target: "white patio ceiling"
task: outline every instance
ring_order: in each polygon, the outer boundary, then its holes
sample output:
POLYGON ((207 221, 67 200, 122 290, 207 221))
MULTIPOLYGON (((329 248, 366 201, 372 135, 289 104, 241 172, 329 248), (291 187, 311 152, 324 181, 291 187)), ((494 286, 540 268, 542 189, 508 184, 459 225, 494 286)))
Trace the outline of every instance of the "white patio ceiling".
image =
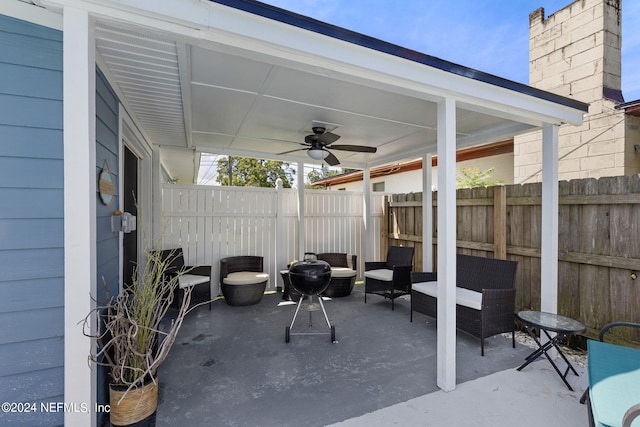
MULTIPOLYGON (((284 155, 280 153, 298 148, 313 126, 319 124, 342 137, 336 144, 364 145, 378 148, 376 154, 334 151, 342 166, 360 168, 394 162, 436 151, 437 102, 444 96, 454 96, 457 101, 457 145, 462 147, 491 142, 549 123, 578 120, 580 114, 566 100, 527 87, 370 39, 359 37, 375 49, 319 33, 341 32, 340 37, 348 39, 356 35, 309 19, 301 21, 314 31, 299 28, 300 17, 277 10, 273 20, 211 2, 184 0, 173 22, 158 20, 155 13, 145 12, 149 19, 130 20, 127 12, 96 20, 96 40, 98 63, 111 80, 124 105, 139 123, 142 132, 151 143, 160 147, 162 161, 169 174, 180 183, 192 183, 197 175, 200 152, 204 152, 312 163, 304 150, 284 155), (392 51, 391 55, 375 50, 376 46, 392 51), (431 60, 436 67, 423 64, 431 60)), ((167 12, 168 3, 129 0, 117 2, 167 12)), ((275 9, 252 4, 273 15, 275 9)))

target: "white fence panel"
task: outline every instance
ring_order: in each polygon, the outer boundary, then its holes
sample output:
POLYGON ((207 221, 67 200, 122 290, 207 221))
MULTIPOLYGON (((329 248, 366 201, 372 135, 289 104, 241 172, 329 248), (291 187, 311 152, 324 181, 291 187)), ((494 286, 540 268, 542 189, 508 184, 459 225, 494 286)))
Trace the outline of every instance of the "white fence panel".
MULTIPOLYGON (((305 227, 307 247, 306 251, 319 253, 328 252, 344 252, 359 255, 359 264, 363 265, 363 235, 364 229, 362 192, 334 192, 322 190, 306 190, 305 195, 305 227)), ((358 271, 362 275, 362 267, 358 271)))
MULTIPOLYGON (((298 193, 297 189, 282 189, 278 191, 279 203, 279 219, 278 224, 281 228, 278 233, 279 239, 279 243, 277 248, 278 258, 274 267, 278 271, 284 269, 293 260, 299 259, 301 252, 298 247, 298 193)), ((280 286, 282 286, 282 281, 279 277, 280 286)))
MULTIPOLYGON (((298 213, 297 190, 247 187, 185 186, 165 184, 162 189, 162 213, 165 226, 159 236, 164 247, 182 247, 188 264, 206 264, 212 266, 213 284, 212 295, 219 295, 219 260, 227 256, 246 255, 264 256, 264 266, 270 277, 268 289, 272 290, 281 285, 280 271, 291 261, 299 258, 305 252, 342 252, 358 254, 359 276, 364 272, 364 229, 362 192, 332 192, 320 190, 305 190, 305 248, 298 248, 298 213)), ((383 196, 373 195, 371 239, 373 245, 379 244, 381 211, 377 206, 382 206, 383 196)))

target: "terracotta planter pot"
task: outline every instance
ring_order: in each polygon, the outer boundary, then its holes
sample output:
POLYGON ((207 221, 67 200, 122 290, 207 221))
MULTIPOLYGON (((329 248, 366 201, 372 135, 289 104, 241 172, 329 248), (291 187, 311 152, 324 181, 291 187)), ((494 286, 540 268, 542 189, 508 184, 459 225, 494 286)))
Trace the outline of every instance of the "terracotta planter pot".
POLYGON ((123 399, 122 397, 126 390, 125 386, 113 385, 109 385, 110 401, 110 420, 112 425, 117 426, 155 426, 156 412, 158 400, 158 385, 150 381, 142 387, 130 390, 123 399))

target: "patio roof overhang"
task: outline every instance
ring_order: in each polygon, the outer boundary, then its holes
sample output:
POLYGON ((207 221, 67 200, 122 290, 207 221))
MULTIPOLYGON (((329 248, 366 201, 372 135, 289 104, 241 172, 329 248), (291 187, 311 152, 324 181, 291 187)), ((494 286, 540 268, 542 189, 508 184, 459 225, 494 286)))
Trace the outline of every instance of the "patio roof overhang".
MULTIPOLYGON (((310 163, 305 151, 282 156, 277 153, 294 149, 317 122, 342 136, 341 142, 377 147, 377 154, 341 153, 339 157, 344 166, 364 169, 365 229, 372 211, 367 202, 370 167, 423 156, 425 188, 430 188, 430 155, 438 153, 438 191, 438 240, 438 385, 445 390, 455 389, 455 242, 455 149, 506 139, 534 129, 543 129, 542 310, 557 310, 558 127, 562 123, 580 124, 588 105, 425 55, 250 0, 182 0, 37 0, 33 1, 61 17, 59 25, 64 31, 65 260, 76 268, 65 268, 65 401, 84 401, 93 394, 92 375, 77 372, 91 346, 75 322, 90 310, 89 296, 96 286, 95 263, 95 148, 86 141, 95 141, 95 64, 104 72, 137 130, 158 155, 170 175, 184 183, 192 182, 197 172, 198 152, 206 152, 310 163)), ((65 414, 68 424, 87 425, 91 414, 65 414)), ((431 197, 424 197, 424 212, 430 212, 431 197)), ((429 214, 424 217, 425 236, 429 236, 429 214)))
POLYGON ((122 102, 150 143, 159 147, 163 165, 171 177, 184 184, 193 183, 197 176, 200 152, 204 152, 312 163, 305 151, 281 155, 277 154, 298 148, 314 124, 321 124, 342 137, 340 143, 377 147, 377 154, 336 152, 342 166, 361 169, 419 157, 425 152, 435 152, 437 141, 437 102, 448 96, 456 100, 456 148, 498 141, 549 123, 581 123, 585 104, 462 66, 252 0, 172 1, 134 0, 101 1, 91 0, 38 0, 43 5, 54 10, 66 6, 86 8, 95 20, 96 60, 113 84, 122 102))

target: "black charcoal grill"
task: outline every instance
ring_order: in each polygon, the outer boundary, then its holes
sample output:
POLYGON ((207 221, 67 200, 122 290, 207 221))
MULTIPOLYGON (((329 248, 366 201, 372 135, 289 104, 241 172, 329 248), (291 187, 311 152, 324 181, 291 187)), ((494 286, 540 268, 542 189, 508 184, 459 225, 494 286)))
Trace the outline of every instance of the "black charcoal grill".
POLYGON ((330 266, 327 262, 318 260, 310 254, 305 254, 305 260, 292 264, 289 269, 289 279, 292 286, 302 295, 298 302, 294 316, 290 325, 286 327, 285 334, 285 340, 288 344, 291 335, 331 334, 331 342, 336 342, 335 337, 335 327, 330 324, 322 299, 320 295, 328 287, 331 277, 331 270, 330 266), (321 332, 304 332, 291 333, 294 323, 304 301, 305 305, 303 309, 309 311, 309 327, 312 327, 312 312, 321 309, 330 332, 325 333, 321 332), (319 305, 313 302, 313 297, 317 298, 319 305))

